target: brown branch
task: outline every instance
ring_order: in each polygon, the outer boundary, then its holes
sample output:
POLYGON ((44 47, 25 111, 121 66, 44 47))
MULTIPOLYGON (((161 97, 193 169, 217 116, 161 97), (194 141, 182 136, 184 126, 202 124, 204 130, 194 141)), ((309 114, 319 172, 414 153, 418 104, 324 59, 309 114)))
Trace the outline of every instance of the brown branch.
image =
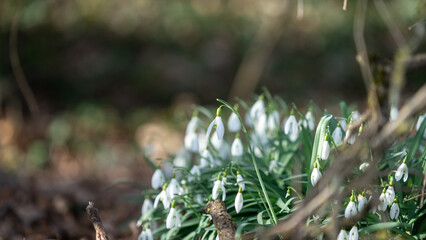
POLYGON ((39 111, 39 107, 33 92, 30 87, 28 83, 20 62, 18 51, 17 42, 18 31, 19 11, 14 14, 11 26, 9 46, 10 50, 10 56, 11 66, 18 86, 22 93, 32 115, 37 115, 39 111))
POLYGON ((96 232, 96 240, 108 240, 108 237, 104 227, 98 214, 98 210, 94 207, 94 203, 93 202, 89 202, 88 207, 87 205, 86 210, 88 214, 96 232))

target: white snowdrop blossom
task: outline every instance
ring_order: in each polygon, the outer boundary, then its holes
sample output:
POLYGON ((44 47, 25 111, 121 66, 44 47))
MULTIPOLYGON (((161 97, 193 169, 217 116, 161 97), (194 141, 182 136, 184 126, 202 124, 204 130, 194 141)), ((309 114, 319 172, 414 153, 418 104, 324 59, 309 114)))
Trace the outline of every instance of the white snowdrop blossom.
POLYGON ((241 210, 243 206, 244 201, 242 193, 242 189, 240 186, 237 194, 235 198, 235 205, 234 203, 236 211, 238 214, 241 210))
POLYGON ((147 240, 147 238, 145 229, 144 227, 138 237, 138 240, 147 240))
POLYGON ((369 167, 369 163, 362 163, 359 168, 359 170, 364 171, 369 167))
POLYGON ((292 114, 291 114, 286 121, 284 127, 284 133, 289 136, 290 141, 294 142, 295 141, 296 141, 299 135, 299 130, 297 121, 294 115, 292 114))
POLYGON ((359 236, 358 229, 356 226, 353 226, 350 231, 349 234, 349 240, 358 240, 359 236))
POLYGON ((399 166, 395 174, 395 179, 398 181, 400 181, 403 176, 403 180, 405 183, 408 179, 408 168, 406 164, 406 157, 405 157, 402 164, 399 166))
POLYGON ((207 139, 209 137, 213 127, 216 127, 216 135, 219 140, 220 140, 223 138, 224 134, 224 125, 222 119, 222 106, 220 106, 217 110, 216 117, 210 124, 207 131, 206 135, 207 139))
POLYGON ((237 115, 233 112, 232 112, 229 118, 227 123, 228 129, 231 132, 235 133, 240 131, 241 129, 241 124, 239 119, 237 115))
POLYGON ((349 240, 349 237, 347 232, 343 229, 342 228, 338 235, 337 240, 349 240))
POLYGON ((173 201, 169 214, 167 217, 166 222, 166 228, 169 229, 176 227, 181 227, 181 222, 179 214, 176 210, 175 207, 175 201, 173 201))
POLYGON ((238 133, 234 140, 231 147, 231 155, 234 157, 241 157, 243 154, 243 145, 241 139, 240 140, 238 133))
MULTIPOLYGON (((387 189, 385 194, 386 196, 386 200, 388 205, 392 204, 395 198, 395 193, 394 189, 392 185, 390 185, 387 189)), ((391 182, 392 184, 392 181, 391 182)))
POLYGON ((198 113, 196 112, 195 111, 192 117, 187 126, 186 131, 186 135, 187 135, 196 131, 197 127, 202 125, 202 123, 200 119, 197 117, 198 113))
POLYGON ((147 226, 146 229, 146 234, 147 240, 153 240, 154 239, 153 234, 149 226, 147 226))
POLYGON ((322 176, 322 175, 318 168, 317 167, 317 163, 314 163, 314 167, 311 174, 311 180, 312 186, 315 186, 322 176))
POLYGON ((201 154, 200 163, 200 167, 203 168, 207 167, 208 165, 212 163, 214 159, 212 154, 211 153, 208 149, 204 149, 201 154))
POLYGON ((217 179, 214 184, 214 186, 212 190, 212 196, 213 200, 216 200, 218 197, 221 189, 222 195, 222 201, 225 201, 226 195, 226 190, 221 180, 221 174, 219 174, 217 179))
POLYGON ((244 179, 240 173, 239 172, 238 170, 237 172, 237 179, 236 179, 239 186, 244 192, 245 186, 244 179))
POLYGON ((273 112, 269 114, 268 119, 267 128, 270 133, 272 133, 278 128, 280 119, 280 116, 278 111, 274 110, 275 111, 271 111, 273 112))
POLYGON ((168 194, 166 190, 167 188, 167 184, 168 183, 164 184, 163 189, 157 196, 154 201, 154 203, 153 207, 156 208, 157 208, 159 202, 161 199, 164 209, 168 209, 170 206, 170 196, 169 198, 168 194))
POLYGON ((191 132, 187 134, 186 133, 184 140, 184 145, 187 150, 192 152, 197 153, 199 150, 199 143, 198 136, 196 132, 191 132))
POLYGON ((333 141, 334 141, 336 145, 338 145, 342 143, 343 134, 340 126, 338 125, 334 130, 332 134, 333 141))
POLYGON ((174 173, 173 176, 167 188, 167 192, 169 197, 171 198, 169 199, 173 199, 176 196, 174 195, 178 195, 179 191, 179 186, 180 188, 179 184, 175 178, 175 177, 174 173))
POLYGON ((152 176, 151 183, 153 189, 157 189, 162 187, 165 181, 165 178, 163 172, 162 173, 161 169, 157 168, 154 172, 152 176))
POLYGON ((263 156, 262 149, 261 151, 260 147, 256 146, 253 148, 254 155, 259 158, 262 158, 263 156))
POLYGON ((349 218, 355 216, 357 214, 357 210, 354 200, 354 195, 352 195, 350 199, 350 201, 345 210, 345 218, 349 218))
POLYGON ((262 113, 261 113, 257 120, 256 120, 254 125, 256 134, 260 139, 264 139, 265 138, 267 139, 266 131, 268 126, 267 124, 268 118, 267 114, 264 112, 262 113))
POLYGON ((378 210, 381 211, 385 211, 387 207, 386 193, 386 189, 384 188, 379 198, 380 203, 379 204, 377 207, 378 210))
POLYGON ((291 192, 290 188, 288 188, 286 193, 285 198, 288 198, 290 196, 291 192))
POLYGON ((328 159, 330 151, 330 146, 328 141, 328 137, 326 134, 326 136, 323 143, 322 148, 321 155, 321 159, 324 160, 328 159))
POLYGON ((195 165, 191 168, 190 173, 190 175, 188 177, 188 182, 192 182, 193 181, 200 176, 201 176, 201 172, 199 167, 196 165, 195 165))
POLYGON ((398 110, 397 106, 393 105, 392 105, 390 109, 390 111, 389 120, 392 121, 396 120, 396 119, 398 116, 399 111, 398 110))
MULTIPOLYGON (((356 134, 353 133, 352 130, 348 129, 350 128, 348 127, 345 133, 344 143, 345 141, 346 143, 351 145, 352 144, 355 142, 356 134)), ((352 120, 351 120, 349 125, 353 124, 352 123, 352 120)))
POLYGON ((390 218, 394 220, 396 220, 398 217, 400 212, 400 208, 399 207, 397 198, 396 197, 391 207, 390 212, 390 218))
POLYGON ((260 95, 258 99, 253 105, 250 110, 250 112, 249 114, 252 121, 256 122, 261 115, 265 112, 265 105, 263 100, 264 96, 262 95, 260 95))
POLYGON ((365 192, 363 192, 361 197, 359 198, 358 203, 358 212, 362 212, 363 208, 364 209, 368 202, 367 198, 365 196, 365 192))
MULTIPOLYGON (((313 114, 312 113, 311 109, 310 109, 305 116, 305 120, 307 121, 307 125, 308 125, 310 131, 313 131, 315 128, 315 118, 313 114)), ((304 126, 306 127, 305 124, 304 126)))
POLYGON ((357 111, 353 111, 351 114, 352 121, 355 122, 361 117, 360 113, 357 111))
MULTIPOLYGON (((416 131, 420 131, 419 130, 421 126, 421 125, 426 118, 426 113, 422 115, 418 118, 418 120, 416 124, 416 131)), ((426 138, 426 128, 423 135, 424 138, 426 138)))
POLYGON ((339 123, 342 129, 345 131, 347 130, 347 123, 345 119, 343 119, 339 121, 339 123))
POLYGON ((141 212, 142 215, 144 215, 152 209, 153 209, 153 204, 149 197, 147 195, 142 205, 141 212))

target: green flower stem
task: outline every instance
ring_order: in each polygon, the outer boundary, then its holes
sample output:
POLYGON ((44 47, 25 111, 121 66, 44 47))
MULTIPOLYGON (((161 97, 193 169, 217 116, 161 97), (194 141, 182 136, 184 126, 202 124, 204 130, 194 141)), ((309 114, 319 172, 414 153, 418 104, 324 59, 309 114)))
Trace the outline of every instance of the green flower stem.
POLYGON ((271 211, 272 219, 275 226, 277 224, 277 220, 276 215, 265 187, 262 179, 255 159, 254 154, 249 138, 247 131, 243 122, 239 114, 230 104, 223 100, 219 99, 217 99, 217 101, 223 104, 236 114, 242 126, 243 130, 249 149, 252 162, 255 168, 256 173, 265 199, 267 203, 270 213, 271 211))

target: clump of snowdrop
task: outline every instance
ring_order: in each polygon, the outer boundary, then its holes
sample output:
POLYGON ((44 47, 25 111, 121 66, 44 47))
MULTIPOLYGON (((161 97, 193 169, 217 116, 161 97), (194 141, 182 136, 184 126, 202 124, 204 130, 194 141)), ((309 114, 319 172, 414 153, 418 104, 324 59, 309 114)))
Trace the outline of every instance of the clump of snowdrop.
POLYGON ((355 216, 357 214, 357 210, 355 202, 354 203, 355 199, 354 194, 352 194, 350 200, 350 201, 347 206, 345 210, 345 218, 349 218, 355 216))
POLYGON ((157 196, 154 201, 154 203, 153 207, 156 208, 157 208, 159 201, 163 201, 162 202, 164 209, 168 209, 170 206, 170 202, 171 200, 166 190, 168 185, 169 184, 165 183, 162 190, 157 196))
POLYGON ((176 209, 175 208, 175 201, 173 201, 170 211, 167 217, 166 224, 166 228, 169 229, 177 227, 181 227, 181 223, 180 216, 176 209))
POLYGON ((235 199, 235 203, 234 203, 237 214, 238 213, 240 212, 243 206, 244 201, 242 193, 242 187, 239 187, 239 189, 235 199))
POLYGON ((311 174, 311 180, 312 186, 315 186, 322 176, 322 175, 318 168, 318 164, 316 161, 314 164, 314 167, 311 174))

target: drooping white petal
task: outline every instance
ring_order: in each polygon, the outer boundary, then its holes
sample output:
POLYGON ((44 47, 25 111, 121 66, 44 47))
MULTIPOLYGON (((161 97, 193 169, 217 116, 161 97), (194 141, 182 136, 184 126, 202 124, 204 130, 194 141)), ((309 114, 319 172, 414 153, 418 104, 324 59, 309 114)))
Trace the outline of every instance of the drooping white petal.
POLYGON ((187 134, 186 135, 184 139, 184 144, 186 149, 190 151, 195 153, 199 151, 199 143, 198 136, 195 132, 191 132, 187 134))
POLYGON ((243 178, 239 173, 237 176, 237 182, 240 188, 241 186, 242 190, 243 192, 245 188, 245 183, 243 183, 244 179, 243 178))
POLYGON ((398 168, 395 174, 395 178, 398 182, 403 176, 403 180, 405 183, 408 179, 408 168, 406 164, 404 163, 402 163, 398 168))
POLYGON ((189 135, 187 134, 192 133, 196 131, 197 126, 201 126, 201 121, 197 116, 193 116, 189 122, 186 129, 186 135, 189 135))
POLYGON ((219 116, 217 116, 216 119, 216 133, 219 140, 221 140, 223 138, 224 134, 224 130, 225 130, 223 122, 221 117, 219 116))
POLYGON ((390 212, 390 218, 395 220, 397 219, 399 215, 400 209, 398 204, 394 202, 391 207, 390 212))
POLYGON ((161 193, 162 194, 160 200, 161 198, 161 200, 163 204, 164 209, 168 209, 169 208, 171 203, 170 201, 171 201, 169 196, 168 196, 167 192, 163 190, 161 193))
POLYGON ((355 122, 360 118, 360 113, 357 111, 353 111, 351 115, 352 121, 355 122))
POLYGON ((386 200, 388 205, 392 204, 395 198, 395 192, 393 186, 389 186, 386 191, 385 196, 386 194, 386 200))
POLYGON ((314 168, 311 174, 311 180, 312 186, 315 186, 322 176, 322 175, 318 168, 314 168))
POLYGON ((239 213, 241 210, 243 206, 243 197, 242 193, 238 192, 235 199, 235 208, 237 213, 239 213))
POLYGON ((387 207, 387 202, 385 193, 382 193, 379 198, 380 202, 377 208, 378 208, 379 211, 385 211, 387 207))
POLYGON ((216 123, 216 117, 210 124, 208 127, 206 134, 206 138, 209 138, 211 132, 216 123))
POLYGON ((170 210, 166 220, 166 228, 169 229, 174 228, 172 227, 177 227, 176 224, 176 211, 174 207, 173 206, 170 210))
POLYGON ((264 136, 266 136, 267 124, 267 117, 266 113, 262 113, 257 119, 255 122, 255 130, 257 135, 261 138, 264 136))
POLYGON ((222 201, 225 201, 226 197, 226 190, 224 186, 222 184, 221 188, 222 186, 222 201))
POLYGON ((348 128, 348 130, 346 130, 345 137, 344 141, 348 143, 349 144, 353 144, 355 140, 356 136, 356 134, 352 134, 352 130, 351 132, 348 128))
POLYGON ((152 232, 150 228, 146 228, 146 234, 147 240, 153 240, 154 239, 153 236, 152 232))
POLYGON ((355 216, 357 213, 357 209, 355 203, 356 202, 350 201, 345 210, 345 218, 349 218, 355 216))
POLYGON ((178 194, 179 190, 178 187, 179 189, 179 184, 175 178, 172 178, 167 188, 167 192, 169 197, 172 199, 178 194))
POLYGON ((241 157, 243 154, 243 146, 242 142, 240 138, 235 138, 235 139, 232 144, 231 149, 231 155, 234 157, 241 157))
POLYGON ((343 135, 342 132, 341 128, 340 127, 336 127, 333 132, 332 135, 332 137, 336 145, 337 145, 341 144, 343 135))
POLYGON ((299 135, 298 123, 294 115, 290 115, 285 123, 284 130, 285 134, 289 136, 291 142, 292 140, 292 142, 296 141, 299 135))
POLYGON ((151 200, 148 198, 147 197, 144 201, 144 202, 141 209, 141 214, 144 215, 150 210, 153 208, 153 204, 151 200))
POLYGON ((347 129, 347 123, 345 119, 343 119, 339 121, 341 127, 345 132, 347 129))
POLYGON ((366 170, 369 166, 369 163, 362 163, 359 168, 361 171, 365 171, 365 168, 366 170))
POLYGON ((146 232, 144 230, 139 234, 138 239, 139 240, 146 240, 147 239, 146 236, 146 232))
POLYGON ((394 121, 398 116, 398 114, 399 112, 397 107, 393 105, 392 105, 390 109, 390 114, 389 119, 390 121, 394 121))
POLYGON ((358 204, 358 212, 362 212, 362 211, 365 207, 368 202, 365 196, 363 196, 359 199, 358 204))
POLYGON ((356 226, 353 226, 350 231, 349 234, 349 240, 358 240, 359 236, 358 229, 356 226))
POLYGON ((222 184, 223 183, 219 180, 216 180, 214 184, 214 186, 212 192, 212 199, 215 200, 217 199, 218 195, 219 192, 218 192, 222 184))
POLYGON ((342 229, 339 233, 337 239, 338 240, 348 240, 349 238, 348 233, 344 230, 342 229))
POLYGON ((162 187, 165 181, 165 179, 164 175, 161 170, 162 169, 156 169, 153 174, 152 176, 151 183, 153 189, 158 189, 162 187))
POLYGON ((265 108, 263 99, 258 99, 253 105, 250 110, 250 116, 253 121, 256 121, 261 114, 265 112, 265 108))
POLYGON ((326 140, 324 140, 322 147, 321 155, 321 159, 324 160, 328 159, 330 151, 330 146, 328 141, 326 140))
POLYGON ((278 127, 280 119, 279 112, 275 110, 268 116, 268 129, 270 132, 274 132, 278 127))
POLYGON ((233 112, 232 112, 228 120, 228 125, 227 123, 228 129, 229 131, 235 133, 241 130, 241 125, 240 120, 239 120, 237 115, 233 112))
POLYGON ((315 118, 311 111, 309 111, 305 116, 306 119, 308 123, 309 128, 312 132, 315 128, 315 118))

